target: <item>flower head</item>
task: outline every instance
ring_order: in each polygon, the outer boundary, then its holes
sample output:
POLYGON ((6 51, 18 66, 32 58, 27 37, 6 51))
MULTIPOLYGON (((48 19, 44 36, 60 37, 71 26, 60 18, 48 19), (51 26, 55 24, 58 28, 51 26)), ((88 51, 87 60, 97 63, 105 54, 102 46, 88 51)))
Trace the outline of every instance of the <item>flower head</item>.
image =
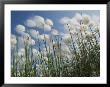
POLYGON ((31 45, 35 45, 35 40, 31 39, 31 45))
POLYGON ((35 21, 31 20, 33 19, 28 19, 26 22, 26 26, 31 27, 36 27, 36 25, 35 21))
POLYGON ((70 34, 64 34, 62 38, 64 40, 70 39, 71 38, 70 34))
POLYGON ((81 14, 77 13, 76 13, 74 17, 75 17, 78 22, 81 23, 79 22, 83 19, 82 18, 81 14))
POLYGON ((15 47, 16 43, 17 43, 16 36, 15 35, 11 35, 11 46, 12 48, 15 47))
POLYGON ((40 57, 40 53, 37 49, 33 48, 32 50, 33 56, 38 56, 39 55, 40 57))
POLYGON ((83 14, 82 19, 83 24, 87 25, 87 23, 88 25, 91 19, 89 15, 84 15, 83 14))
POLYGON ((23 36, 24 44, 29 45, 33 42, 32 41, 31 36, 27 33, 23 33, 23 36))
POLYGON ((45 23, 44 18, 40 16, 34 16, 33 18, 33 22, 34 20, 36 24, 36 27, 41 28, 43 28, 43 26, 45 23))
POLYGON ((45 21, 47 25, 52 26, 53 26, 53 21, 50 19, 46 19, 46 21, 45 21))
POLYGON ((20 57, 25 55, 25 49, 24 48, 20 48, 18 51, 18 56, 20 57))
POLYGON ((16 26, 16 32, 20 34, 22 34, 22 32, 25 32, 25 27, 24 26, 19 24, 19 25, 16 26))
POLYGON ((44 24, 44 30, 47 31, 51 31, 51 26, 47 24, 44 24))
POLYGON ((45 61, 48 61, 48 57, 43 57, 45 61))
POLYGON ((83 32, 87 30, 88 28, 88 26, 83 24, 81 25, 80 26, 80 31, 83 32))
POLYGON ((31 29, 30 32, 30 34, 33 38, 38 39, 39 31, 38 31, 31 29))

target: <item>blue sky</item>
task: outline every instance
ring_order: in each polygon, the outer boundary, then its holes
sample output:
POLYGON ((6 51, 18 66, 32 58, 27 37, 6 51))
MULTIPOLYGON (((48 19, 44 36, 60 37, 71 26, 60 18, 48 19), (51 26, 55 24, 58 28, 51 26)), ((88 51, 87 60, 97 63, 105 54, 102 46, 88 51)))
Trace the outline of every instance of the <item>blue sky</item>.
POLYGON ((85 14, 91 15, 95 15, 99 16, 100 15, 100 11, 96 10, 87 10, 79 11, 75 10, 73 11, 12 11, 11 14, 11 32, 12 34, 16 34, 15 29, 16 25, 20 24, 24 25, 24 23, 27 19, 36 15, 38 15, 44 17, 44 19, 48 18, 51 19, 54 23, 54 28, 57 29, 59 30, 57 31, 63 31, 64 29, 63 25, 59 23, 59 20, 64 17, 72 17, 76 14, 74 13, 80 13, 81 12, 85 14))

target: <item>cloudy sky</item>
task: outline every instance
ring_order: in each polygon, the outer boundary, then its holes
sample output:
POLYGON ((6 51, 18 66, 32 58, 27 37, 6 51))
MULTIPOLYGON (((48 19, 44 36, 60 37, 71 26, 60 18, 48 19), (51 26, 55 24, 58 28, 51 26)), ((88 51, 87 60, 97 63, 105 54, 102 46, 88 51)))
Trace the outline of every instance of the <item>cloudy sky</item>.
MULTIPOLYGON (((39 31, 40 34, 43 34, 44 30, 43 32, 43 29, 39 29, 42 28, 41 22, 42 23, 44 22, 43 28, 44 27, 46 31, 45 32, 47 35, 48 33, 47 37, 48 39, 49 31, 52 29, 54 29, 53 34, 57 34, 57 31, 61 33, 65 33, 63 32, 67 33, 65 31, 64 27, 65 28, 63 24, 61 23, 63 22, 67 22, 69 19, 69 21, 74 21, 74 23, 76 22, 72 19, 74 18, 79 19, 81 17, 80 14, 86 14, 86 16, 88 16, 92 17, 91 21, 92 20, 99 23, 100 15, 100 11, 96 10, 92 10, 80 11, 75 10, 73 11, 12 11, 11 14, 11 34, 16 35, 14 36, 19 36, 19 33, 25 34, 28 33, 26 34, 30 34, 31 35, 33 40, 32 43, 33 45, 35 42, 34 43, 35 37, 39 31), (24 33, 25 30, 27 32, 25 33, 24 33), (61 21, 62 20, 64 21, 61 21)), ((21 37, 19 41, 21 42, 18 44, 21 44, 20 46, 22 45, 21 41, 22 41, 22 39, 21 37)), ((67 37, 63 36, 66 37, 64 38, 68 37, 66 33, 66 36, 67 37)), ((42 39, 43 37, 41 36, 40 38, 42 39)))
MULTIPOLYGON (((100 11, 94 10, 90 10, 92 11, 12 11, 11 14, 11 30, 12 34, 16 34, 15 30, 16 26, 16 25, 20 24, 25 25, 26 20, 32 17, 37 15, 40 16, 44 17, 44 19, 47 19, 48 18, 52 20, 54 24, 54 28, 57 29, 59 30, 57 31, 64 31, 64 29, 63 24, 62 26, 60 22, 59 24, 60 19, 64 17, 72 17, 77 13, 81 13, 81 12, 85 14, 87 14, 91 16, 93 15, 100 16, 100 11)), ((24 26, 28 29, 30 27, 24 26)))

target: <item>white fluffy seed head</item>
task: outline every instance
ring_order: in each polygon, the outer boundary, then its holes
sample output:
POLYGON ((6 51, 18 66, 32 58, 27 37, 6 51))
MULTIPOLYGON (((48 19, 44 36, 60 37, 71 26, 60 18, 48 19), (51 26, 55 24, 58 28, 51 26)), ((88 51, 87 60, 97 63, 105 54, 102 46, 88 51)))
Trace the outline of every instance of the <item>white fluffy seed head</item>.
POLYGON ((62 39, 67 40, 65 39, 70 39, 71 38, 70 34, 64 34, 62 38, 62 39))
POLYGON ((83 32, 87 30, 88 28, 88 26, 83 24, 81 25, 80 26, 80 31, 83 32))
POLYGON ((31 20, 33 19, 29 19, 27 20, 26 21, 26 26, 31 27, 36 27, 36 25, 35 21, 31 20))
POLYGON ((45 23, 44 18, 40 16, 34 16, 33 19, 35 21, 36 25, 36 27, 41 28, 43 28, 43 26, 45 23))
POLYGON ((34 48, 32 50, 33 55, 34 54, 38 53, 38 50, 34 48))
POLYGON ((83 14, 82 19, 83 24, 88 25, 86 24, 90 24, 89 23, 91 19, 92 18, 88 15, 84 15, 83 14))
POLYGON ((35 45, 35 40, 31 39, 31 45, 35 45))
POLYGON ((100 26, 96 26, 95 29, 96 32, 99 32, 100 28, 100 26))
POLYGON ((53 21, 50 19, 46 19, 46 21, 45 21, 47 25, 52 26, 53 26, 53 21))
POLYGON ((63 17, 60 21, 61 24, 67 24, 70 20, 70 18, 68 17, 63 17))
POLYGON ((23 33, 23 38, 25 46, 26 45, 31 45, 32 40, 30 35, 27 33, 23 33))
POLYGON ((11 47, 15 47, 15 46, 17 43, 16 36, 15 35, 11 35, 11 47))
POLYGON ((92 32, 89 31, 85 31, 86 35, 90 37, 92 36, 92 32))
POLYGON ((45 39, 48 40, 50 39, 49 35, 47 34, 43 34, 45 35, 45 39))
POLYGON ((89 27, 94 27, 95 26, 95 22, 91 20, 89 23, 89 27))
POLYGON ((39 31, 38 31, 31 29, 30 32, 30 34, 33 38, 38 39, 39 31))
POLYGON ((42 40, 44 40, 49 41, 50 39, 49 35, 47 34, 41 34, 43 35, 39 35, 39 39, 42 40))
POLYGON ((75 17, 78 22, 79 22, 83 19, 82 18, 81 14, 77 13, 76 13, 74 17, 75 17))
POLYGON ((19 24, 19 25, 16 26, 16 32, 20 34, 23 32, 25 32, 25 27, 24 26, 19 24))
POLYGON ((51 31, 51 26, 47 24, 44 24, 44 30, 47 31, 51 31))
POLYGON ((20 48, 18 51, 18 56, 20 57, 25 55, 25 49, 24 48, 20 48))
POLYGON ((32 51, 33 56, 35 56, 35 57, 39 55, 40 57, 40 53, 37 49, 33 48, 32 51))
POLYGON ((70 21, 71 24, 75 26, 79 26, 80 25, 77 20, 77 19, 73 17, 70 21))
POLYGON ((39 39, 42 40, 44 40, 44 35, 42 34, 43 35, 39 35, 39 39))
POLYGON ((45 61, 48 61, 48 57, 43 57, 45 61))
POLYGON ((64 28, 68 30, 71 29, 71 24, 68 23, 64 25, 64 28))

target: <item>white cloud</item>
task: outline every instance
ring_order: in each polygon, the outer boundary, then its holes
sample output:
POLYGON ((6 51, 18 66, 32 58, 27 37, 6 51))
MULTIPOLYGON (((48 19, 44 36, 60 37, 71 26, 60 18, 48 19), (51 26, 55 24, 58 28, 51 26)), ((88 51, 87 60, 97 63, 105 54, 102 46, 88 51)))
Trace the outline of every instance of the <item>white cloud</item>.
POLYGON ((29 27, 36 27, 36 25, 35 21, 34 21, 30 19, 28 19, 25 24, 29 27))
POLYGON ((47 25, 52 26, 53 26, 53 21, 50 19, 46 19, 46 21, 45 21, 47 25))
POLYGON ((63 17, 60 21, 60 23, 65 25, 68 24, 75 25, 79 25, 78 21, 79 19, 78 20, 77 15, 76 13, 76 17, 68 18, 70 17, 63 17))
POLYGON ((74 17, 74 19, 75 17, 77 21, 79 22, 83 19, 82 18, 81 14, 77 13, 76 13, 74 17))
POLYGON ((75 17, 69 18, 70 17, 65 17, 61 19, 60 22, 60 23, 64 25, 64 28, 68 30, 72 29, 76 29, 74 28, 80 25, 76 18, 75 17))
POLYGON ((64 25, 64 28, 68 30, 75 28, 73 26, 73 24, 68 23, 64 25))
POLYGON ((23 32, 25 32, 25 26, 18 24, 16 27, 16 32, 20 34, 23 32))
POLYGON ((51 31, 51 26, 47 24, 44 24, 44 30, 47 31, 51 31))
POLYGON ((41 28, 43 28, 43 26, 45 23, 44 18, 40 16, 35 16, 31 19, 33 19, 34 22, 35 20, 36 26, 36 27, 41 28))
POLYGON ((79 26, 80 25, 75 17, 73 17, 70 21, 70 23, 76 26, 79 26))
POLYGON ((63 36, 65 34, 62 32, 60 32, 60 35, 63 36))
POLYGON ((98 26, 100 22, 100 17, 95 15, 94 16, 93 14, 92 19, 98 26))
POLYGON ((70 18, 68 17, 64 17, 60 19, 60 23, 63 24, 67 24, 70 20, 70 18))
POLYGON ((34 28, 43 28, 45 23, 45 21, 43 17, 39 16, 34 16, 26 20, 25 25, 26 23, 26 26, 34 28))
POLYGON ((38 28, 42 29, 45 29, 45 31, 50 31, 52 26, 53 26, 53 21, 52 20, 47 18, 45 21, 44 18, 41 16, 34 16, 28 19, 27 20, 25 23, 28 27, 31 27, 36 29, 36 28, 40 29, 38 28))
POLYGON ((90 27, 91 25, 92 29, 96 29, 96 26, 99 26, 100 20, 99 16, 94 15, 92 16, 91 16, 87 14, 82 14, 82 15, 78 13, 76 13, 72 18, 66 17, 62 18, 60 21, 60 23, 64 25, 65 30, 66 28, 67 33, 68 31, 74 34, 75 32, 76 34, 76 30, 78 33, 80 29, 82 32, 88 29, 88 25, 90 27))

